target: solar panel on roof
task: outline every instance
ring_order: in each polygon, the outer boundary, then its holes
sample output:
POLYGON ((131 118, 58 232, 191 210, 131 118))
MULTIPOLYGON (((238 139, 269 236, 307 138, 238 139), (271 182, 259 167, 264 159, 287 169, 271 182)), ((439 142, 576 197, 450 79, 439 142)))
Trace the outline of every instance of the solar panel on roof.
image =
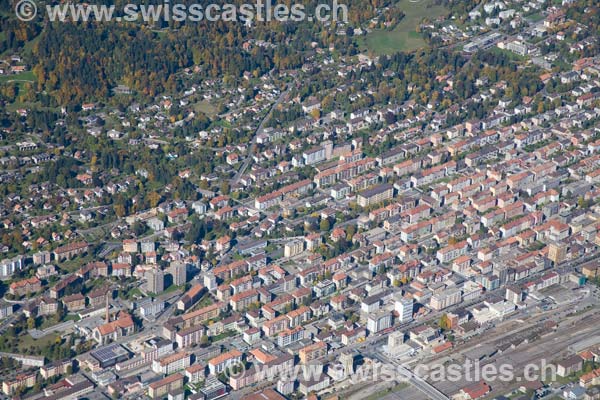
POLYGON ((105 362, 112 359, 117 357, 126 353, 126 350, 118 344, 111 344, 95 350, 91 352, 91 355, 99 361, 101 362, 105 362))

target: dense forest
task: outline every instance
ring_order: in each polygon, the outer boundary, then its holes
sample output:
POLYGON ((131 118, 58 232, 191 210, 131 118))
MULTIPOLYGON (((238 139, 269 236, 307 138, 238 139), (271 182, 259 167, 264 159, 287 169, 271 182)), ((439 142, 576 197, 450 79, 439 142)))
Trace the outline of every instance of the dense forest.
MULTIPOLYGON (((48 93, 61 105, 72 105, 95 99, 103 99, 110 95, 111 88, 123 83, 142 95, 152 96, 181 89, 176 74, 187 67, 199 66, 204 77, 230 77, 236 80, 246 71, 261 75, 273 69, 284 70, 301 66, 314 41, 322 46, 335 45, 343 55, 357 53, 357 48, 351 37, 336 34, 338 28, 335 23, 329 25, 306 21, 298 22, 254 22, 251 26, 238 22, 214 22, 208 21, 192 22, 162 21, 151 24, 115 22, 50 23, 41 19, 38 23, 24 23, 5 16, 0 22, 4 36, 0 38, 0 50, 20 50, 27 42, 32 42, 30 62, 37 81, 37 89, 48 93), (260 41, 269 45, 255 46, 243 51, 243 45, 250 40, 260 41)), ((352 0, 343 2, 348 6, 350 25, 357 25, 374 17, 376 8, 388 5, 389 0, 352 0)), ((304 4, 309 16, 316 6, 324 1, 305 0, 304 4)), ((127 2, 119 0, 114 3, 120 11, 127 2)), ((181 3, 192 3, 188 0, 181 3)))

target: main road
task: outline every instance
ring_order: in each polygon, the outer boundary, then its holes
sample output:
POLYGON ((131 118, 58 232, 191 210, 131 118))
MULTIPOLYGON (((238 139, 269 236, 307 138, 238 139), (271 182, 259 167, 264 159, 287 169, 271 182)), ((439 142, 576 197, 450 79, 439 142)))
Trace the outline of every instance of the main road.
POLYGON ((405 367, 395 360, 383 356, 377 351, 373 352, 373 354, 376 359, 383 363, 392 363, 396 368, 396 372, 397 372, 405 377, 407 382, 427 396, 430 400, 448 400, 448 397, 429 383, 405 367))

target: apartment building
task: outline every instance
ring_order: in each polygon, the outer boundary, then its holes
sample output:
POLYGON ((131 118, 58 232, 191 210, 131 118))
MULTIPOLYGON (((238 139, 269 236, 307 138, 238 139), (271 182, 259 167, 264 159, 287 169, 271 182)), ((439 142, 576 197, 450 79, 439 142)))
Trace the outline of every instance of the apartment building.
POLYGON ((317 342, 304 347, 299 350, 299 356, 301 364, 307 364, 314 360, 324 357, 327 353, 327 344, 324 342, 317 342))
POLYGON ((157 373, 169 375, 173 373, 184 369, 190 366, 191 360, 190 354, 183 352, 179 352, 162 357, 162 358, 153 360, 152 365, 152 370, 157 373))
POLYGON ((219 374, 225 371, 229 367, 240 363, 242 359, 242 353, 238 350, 234 349, 215 357, 208 361, 208 365, 210 374, 215 375, 219 374))
POLYGON ((430 308, 436 311, 439 311, 461 302, 462 298, 462 294, 459 288, 451 288, 437 293, 433 294, 430 301, 430 308))
POLYGON ((148 387, 148 396, 152 399, 161 399, 167 395, 167 393, 183 388, 184 377, 181 373, 176 373, 160 380, 152 383, 148 387))
POLYGON ((394 190, 392 185, 388 184, 383 184, 373 188, 365 190, 359 193, 357 197, 357 203, 362 207, 367 207, 371 205, 380 203, 386 200, 392 199, 394 194, 394 190))

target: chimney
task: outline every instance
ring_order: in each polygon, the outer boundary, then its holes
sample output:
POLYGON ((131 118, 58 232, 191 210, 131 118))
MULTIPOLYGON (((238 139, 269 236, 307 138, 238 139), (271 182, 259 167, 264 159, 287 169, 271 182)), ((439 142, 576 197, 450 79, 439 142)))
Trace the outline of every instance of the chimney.
POLYGON ((105 297, 106 301, 106 313, 105 317, 106 319, 106 323, 108 323, 110 322, 109 307, 109 299, 108 292, 105 297))

